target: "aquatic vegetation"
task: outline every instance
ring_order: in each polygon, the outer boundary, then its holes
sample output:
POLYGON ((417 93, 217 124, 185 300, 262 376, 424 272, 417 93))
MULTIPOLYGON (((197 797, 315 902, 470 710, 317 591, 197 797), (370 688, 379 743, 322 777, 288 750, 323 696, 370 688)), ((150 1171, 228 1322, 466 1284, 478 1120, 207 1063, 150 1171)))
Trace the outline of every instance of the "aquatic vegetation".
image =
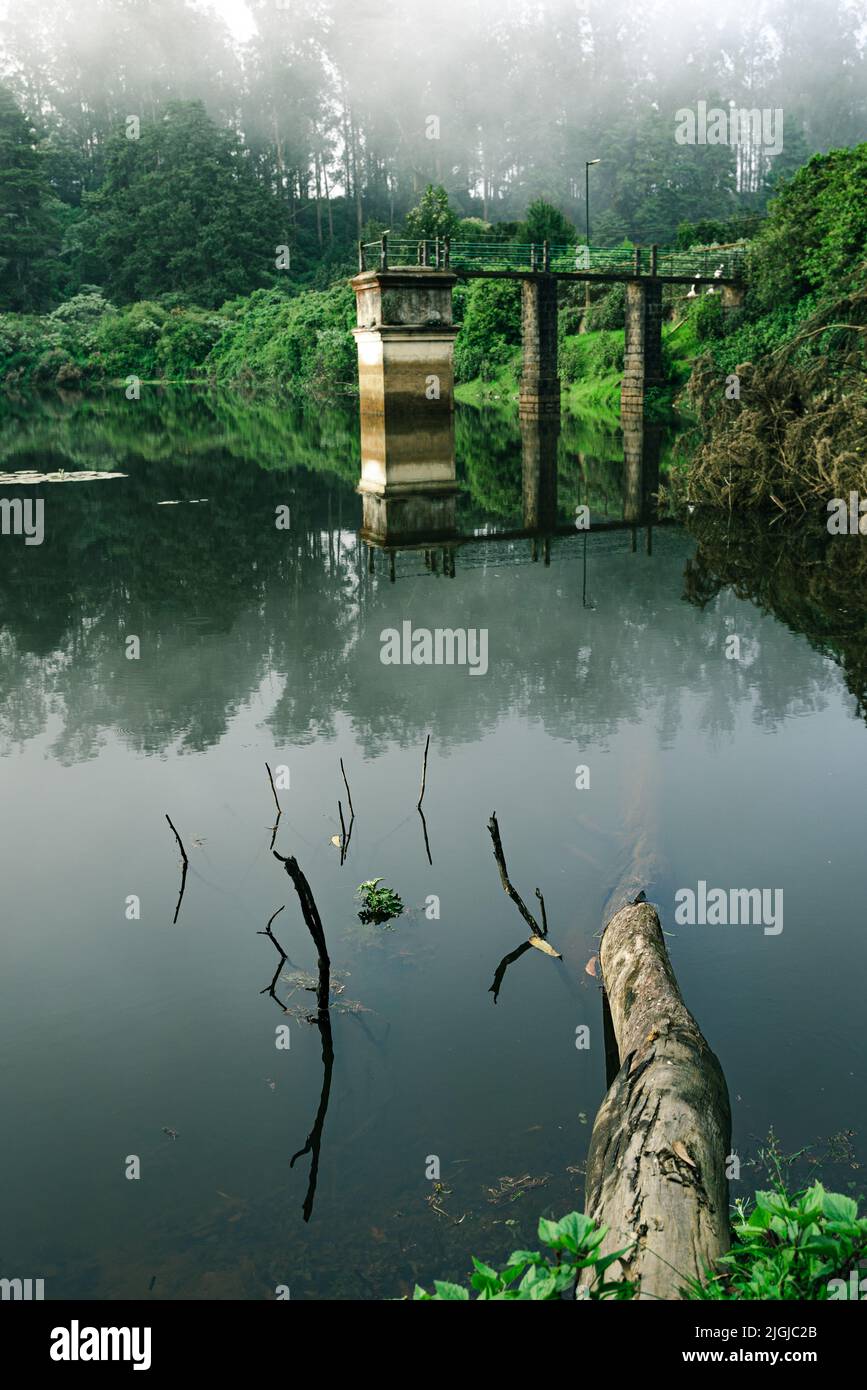
POLYGON ((360 884, 356 895, 362 898, 364 905, 358 914, 360 922, 367 924, 371 923, 379 925, 401 915, 404 910, 404 905, 399 895, 393 890, 387 887, 380 888, 381 877, 360 884))

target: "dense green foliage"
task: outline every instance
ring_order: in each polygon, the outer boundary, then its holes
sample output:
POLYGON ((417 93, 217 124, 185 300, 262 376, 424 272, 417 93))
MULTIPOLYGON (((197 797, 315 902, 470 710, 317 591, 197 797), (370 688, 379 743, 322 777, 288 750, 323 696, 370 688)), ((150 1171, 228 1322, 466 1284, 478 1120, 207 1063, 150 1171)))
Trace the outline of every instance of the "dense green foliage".
POLYGON ((0 84, 0 307, 23 311, 38 310, 49 300, 53 287, 51 255, 57 250, 59 231, 44 153, 39 150, 29 122, 19 110, 9 89, 0 84))
MULTIPOLYGON (((826 1300, 850 1297, 847 1280, 867 1253, 867 1218, 858 1218, 856 1201, 846 1196, 827 1192, 819 1182, 807 1190, 789 1197, 781 1184, 776 1191, 756 1193, 753 1211, 747 1213, 745 1203, 737 1205, 732 1248, 703 1282, 685 1280, 681 1295, 689 1300, 826 1300)), ((600 1258, 598 1251, 608 1229, 575 1211, 559 1221, 539 1220, 539 1240, 553 1252, 553 1259, 536 1251, 516 1251, 501 1272, 473 1257, 474 1272, 469 1282, 479 1300, 531 1299, 549 1301, 580 1296, 591 1299, 631 1299, 638 1290, 629 1280, 605 1280, 604 1273, 627 1249, 600 1258)), ((468 1287, 437 1280, 433 1296, 416 1287, 416 1300, 471 1300, 468 1287)))
POLYGON ((136 140, 119 133, 109 141, 104 182, 98 192, 85 200, 84 215, 75 230, 74 273, 81 280, 101 283, 110 297, 126 302, 171 294, 182 296, 182 303, 215 307, 232 295, 248 293, 276 279, 277 248, 288 243, 288 217, 271 192, 259 181, 237 140, 210 120, 201 103, 169 103, 159 121, 145 124, 136 140))
POLYGON ((437 186, 428 185, 418 205, 407 213, 405 224, 407 233, 412 237, 434 239, 438 237, 455 237, 460 223, 459 215, 450 207, 448 193, 441 185, 437 186))
POLYGON ((462 323, 455 347, 455 381, 464 382, 479 377, 488 378, 520 350, 521 292, 519 283, 513 281, 473 280, 459 301, 459 310, 462 314, 462 323))
POLYGON ((355 323, 355 297, 349 285, 337 285, 326 291, 305 291, 292 297, 276 290, 260 291, 225 308, 229 324, 209 356, 207 368, 219 379, 295 387, 320 391, 356 389, 357 373, 355 344, 349 330, 355 323))
POLYGON ((44 317, 0 315, 0 377, 8 386, 45 385, 69 386, 81 382, 117 381, 133 375, 143 380, 207 378, 247 385, 255 384, 323 394, 356 390, 355 342, 348 330, 354 322, 354 294, 345 284, 326 291, 304 291, 292 296, 279 289, 258 291, 223 305, 219 311, 190 307, 170 307, 155 301, 141 301, 119 308, 91 286, 44 317))
MULTIPOLYGON (((331 0, 310 7, 251 0, 249 36, 238 42, 214 9, 190 0, 102 0, 86 6, 48 0, 14 7, 4 24, 4 73, 25 122, 11 138, 25 162, 38 154, 38 187, 26 176, 14 196, 28 201, 28 218, 1 222, 10 265, 27 265, 31 288, 22 300, 18 271, 0 286, 0 309, 38 309, 95 282, 116 302, 178 294, 206 308, 274 281, 275 245, 291 246, 293 284, 321 288, 353 265, 354 242, 380 230, 438 226, 424 217, 405 222, 427 184, 447 190, 442 227, 458 217, 461 236, 480 226, 503 227, 507 236, 585 234, 584 160, 600 160, 590 171, 592 238, 598 244, 672 242, 682 224, 713 225, 713 239, 729 239, 811 153, 859 140, 867 123, 863 4, 830 0, 792 7, 790 0, 765 0, 759 21, 731 41, 709 41, 704 13, 683 10, 675 31, 622 0, 588 0, 541 24, 516 0, 488 0, 460 11, 460 24, 444 23, 431 50, 429 10, 418 0, 379 14, 331 0), (711 104, 785 108, 784 147, 773 154, 753 131, 744 146, 678 143, 673 139, 677 109, 694 106, 698 92, 711 104)), ((10 139, 10 112, 4 103, 1 125, 10 139)))
POLYGON ((862 447, 867 415, 867 144, 814 157, 780 190, 750 247, 747 296, 743 309, 727 315, 703 297, 694 310, 695 329, 706 355, 696 363, 689 392, 704 436, 689 476, 690 500, 728 506, 817 506, 867 486, 867 468, 862 447), (738 392, 726 395, 724 382, 736 379, 738 392))

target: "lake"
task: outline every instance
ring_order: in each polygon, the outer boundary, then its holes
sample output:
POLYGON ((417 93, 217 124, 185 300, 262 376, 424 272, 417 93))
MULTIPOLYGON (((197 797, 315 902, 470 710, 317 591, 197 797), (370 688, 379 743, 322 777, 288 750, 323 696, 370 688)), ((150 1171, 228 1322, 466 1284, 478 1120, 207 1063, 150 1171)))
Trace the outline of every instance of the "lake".
MULTIPOLYGON (((650 528, 628 476, 629 444, 609 422, 566 420, 554 443, 541 538, 520 535, 538 502, 526 464, 534 449, 505 409, 457 411, 455 512, 429 546, 378 544, 356 490, 362 459, 357 411, 147 387, 139 403, 114 396, 4 404, 1 469, 60 473, 60 480, 0 491, 44 500, 44 543, 0 537, 0 654, 3 821, 2 1107, 4 1131, 3 1275, 46 1279, 46 1298, 214 1298, 375 1299, 400 1297, 436 1277, 464 1278, 471 1253, 493 1260, 534 1242, 537 1218, 582 1207, 587 1141, 606 1084, 599 980, 588 971, 614 890, 633 881, 658 905, 682 993, 726 1071, 741 1174, 733 1198, 762 1186, 771 1154, 803 1151, 791 1171, 858 1195, 865 1105, 863 857, 867 600, 853 540, 704 515, 650 528), (675 894, 698 886, 781 891, 782 925, 676 925, 675 894), (274 841, 306 874, 323 922, 335 981, 330 1047, 307 1019, 317 955, 274 841), (383 632, 485 631, 487 667, 383 662, 383 632), (501 887, 487 825, 496 810, 510 877, 534 913, 538 886, 561 962, 523 946, 529 932, 501 887), (400 894, 407 911, 385 926, 359 922, 358 885, 377 877, 400 894), (180 906, 181 862, 169 815, 190 859, 180 906), (123 473, 121 478, 68 481, 75 470, 123 473), (422 818, 417 811, 426 737, 430 735, 422 818), (590 532, 573 525, 580 504, 591 510, 590 532), (265 763, 281 783, 277 818, 265 763)), ((651 444, 665 476, 677 441, 661 430, 651 444)))

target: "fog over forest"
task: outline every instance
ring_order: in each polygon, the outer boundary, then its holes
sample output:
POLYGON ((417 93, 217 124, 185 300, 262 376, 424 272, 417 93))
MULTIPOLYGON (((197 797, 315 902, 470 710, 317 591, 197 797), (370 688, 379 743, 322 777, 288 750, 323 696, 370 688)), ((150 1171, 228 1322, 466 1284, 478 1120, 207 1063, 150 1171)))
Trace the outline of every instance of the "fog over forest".
POLYGON ((665 240, 683 218, 740 216, 763 207, 774 180, 800 166, 810 153, 861 141, 867 129, 867 0, 763 0, 730 4, 611 0, 443 0, 435 6, 415 0, 389 6, 378 0, 226 0, 219 10, 185 0, 47 0, 29 5, 12 0, 2 23, 3 79, 54 154, 53 189, 61 203, 75 209, 104 182, 110 145, 132 115, 152 122, 169 102, 200 100, 213 121, 235 134, 240 152, 285 206, 286 234, 304 257, 399 221, 429 182, 443 184, 460 213, 494 222, 520 219, 533 198, 546 197, 580 227, 584 217, 584 161, 593 159, 594 242, 665 240), (676 111, 700 103, 783 110, 783 152, 771 156, 762 140, 735 147, 675 143, 676 111))

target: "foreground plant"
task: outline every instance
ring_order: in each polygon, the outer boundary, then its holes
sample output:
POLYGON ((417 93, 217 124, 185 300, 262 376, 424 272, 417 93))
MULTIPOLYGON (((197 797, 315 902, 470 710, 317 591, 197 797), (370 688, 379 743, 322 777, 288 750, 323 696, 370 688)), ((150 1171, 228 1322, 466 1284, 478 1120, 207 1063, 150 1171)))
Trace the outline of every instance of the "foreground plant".
POLYGON ((361 922, 366 924, 371 923, 380 924, 400 915, 404 910, 404 905, 399 895, 393 890, 387 887, 380 888, 378 885, 382 882, 382 877, 359 884, 356 895, 362 898, 364 905, 358 915, 361 922))
MULTIPOLYGON (((751 1214, 743 1201, 736 1202, 732 1249, 721 1259, 716 1273, 708 1271, 706 1283, 686 1279, 681 1293, 684 1300, 826 1300, 859 1298, 858 1262, 867 1259, 867 1218, 858 1218, 857 1203, 847 1196, 828 1192, 818 1182, 805 1191, 790 1196, 781 1184, 774 1192, 756 1192, 751 1214)), ((610 1265, 627 1252, 628 1247, 603 1257, 598 1253, 608 1229, 575 1211, 556 1222, 540 1218, 538 1239, 553 1252, 552 1257, 536 1251, 515 1251, 501 1272, 473 1257, 474 1272, 469 1287, 445 1281, 435 1281, 433 1295, 416 1286, 414 1300, 529 1299, 550 1301, 576 1298, 628 1300, 639 1292, 634 1280, 606 1281, 603 1276, 610 1265)))
POLYGON ((730 1252, 719 1261, 720 1269, 705 1285, 691 1284, 686 1295, 689 1299, 714 1300, 748 1299, 767 1300, 828 1300, 860 1296, 849 1291, 849 1276, 867 1256, 867 1218, 858 1218, 857 1202, 850 1197, 826 1191, 819 1181, 805 1191, 790 1197, 781 1185, 776 1191, 755 1193, 754 1208, 748 1215, 745 1202, 736 1202, 735 1241, 730 1252))
MULTIPOLYGON (((600 1255, 599 1248, 608 1230, 604 1227, 598 1228, 592 1219, 574 1211, 556 1222, 541 1217, 538 1228, 538 1239, 553 1252, 551 1257, 536 1251, 517 1251, 512 1254, 503 1270, 498 1271, 472 1256, 475 1272, 469 1280, 477 1298, 487 1300, 536 1300, 549 1301, 575 1297, 579 1282, 588 1299, 632 1299, 636 1287, 629 1281, 606 1282, 603 1277, 605 1270, 624 1253, 626 1249, 604 1256, 600 1255)), ((416 1286, 413 1299, 419 1301, 471 1300, 472 1295, 466 1287, 445 1281, 434 1281, 435 1292, 431 1294, 416 1286)))

